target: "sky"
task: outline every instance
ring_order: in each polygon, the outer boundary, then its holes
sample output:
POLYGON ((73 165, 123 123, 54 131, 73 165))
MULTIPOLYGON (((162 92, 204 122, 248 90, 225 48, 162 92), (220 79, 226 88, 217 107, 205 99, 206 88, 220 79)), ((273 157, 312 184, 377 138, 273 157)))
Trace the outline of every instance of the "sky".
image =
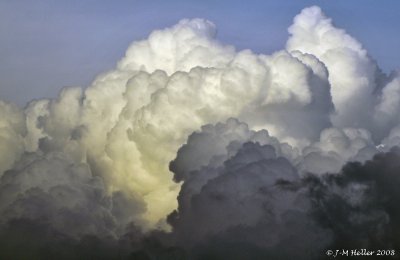
POLYGON ((87 87, 97 75, 113 68, 131 42, 146 38, 153 30, 171 26, 183 18, 205 18, 215 23, 218 29, 218 41, 235 46, 237 50, 250 49, 255 52, 268 54, 283 48, 288 36, 287 29, 295 15, 305 7, 318 4, 337 26, 343 29, 360 41, 385 72, 399 68, 400 53, 397 48, 400 44, 400 36, 398 32, 400 2, 395 0, 377 1, 310 1, 306 0, 292 1, 218 1, 214 0, 198 1, 162 1, 158 0, 146 1, 139 0, 103 1, 87 0, 83 1, 19 0, 0 0, 0 99, 24 106, 29 100, 55 96, 63 86, 74 86, 87 87))

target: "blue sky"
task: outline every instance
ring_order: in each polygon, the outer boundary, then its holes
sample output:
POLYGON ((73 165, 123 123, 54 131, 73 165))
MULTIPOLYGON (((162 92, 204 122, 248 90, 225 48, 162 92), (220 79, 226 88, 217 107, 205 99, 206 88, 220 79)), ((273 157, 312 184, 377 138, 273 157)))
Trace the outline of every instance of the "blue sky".
POLYGON ((133 41, 145 38, 152 30, 167 27, 174 24, 181 19, 199 17, 213 21, 218 27, 218 39, 239 49, 249 48, 258 53, 269 53, 283 48, 288 35, 287 28, 292 22, 293 17, 303 8, 312 5, 319 5, 328 16, 332 17, 336 25, 344 29, 358 39, 386 72, 400 67, 400 35, 398 30, 400 23, 400 1, 347 0, 315 1, 298 0, 294 1, 240 1, 208 0, 198 1, 124 0, 120 1, 80 0, 57 1, 45 0, 0 0, 0 99, 15 102, 22 106, 32 98, 55 97, 62 86, 87 86, 97 74, 112 68, 124 53, 128 45, 133 41))

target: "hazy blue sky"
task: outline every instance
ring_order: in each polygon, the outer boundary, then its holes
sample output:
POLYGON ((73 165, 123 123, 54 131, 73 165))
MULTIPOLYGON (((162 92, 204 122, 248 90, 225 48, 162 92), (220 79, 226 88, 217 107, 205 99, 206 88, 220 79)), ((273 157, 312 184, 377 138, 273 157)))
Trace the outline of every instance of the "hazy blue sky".
POLYGON ((360 41, 386 72, 400 67, 400 36, 399 32, 400 22, 400 1, 377 1, 373 0, 355 1, 344 0, 318 1, 299 0, 293 1, 240 1, 204 0, 200 1, 132 0, 113 1, 85 0, 52 1, 48 0, 0 0, 0 99, 16 102, 21 105, 33 98, 54 97, 62 86, 87 86, 98 73, 111 69, 123 54, 130 42, 145 38, 152 30, 166 27, 174 24, 181 19, 199 17, 213 21, 218 26, 218 40, 233 45, 240 49, 248 48, 259 53, 267 53, 283 48, 287 37, 287 28, 292 22, 293 17, 303 8, 312 5, 319 5, 328 16, 332 17, 336 25, 345 29, 360 41))

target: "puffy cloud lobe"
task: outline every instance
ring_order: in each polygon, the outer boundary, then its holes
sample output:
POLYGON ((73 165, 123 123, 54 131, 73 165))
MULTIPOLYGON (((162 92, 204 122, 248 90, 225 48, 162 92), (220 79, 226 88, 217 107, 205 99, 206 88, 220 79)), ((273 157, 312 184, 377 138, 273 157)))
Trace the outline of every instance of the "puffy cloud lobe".
POLYGON ((255 141, 265 144, 269 144, 275 147, 281 153, 285 153, 288 158, 293 157, 296 151, 291 150, 289 145, 286 146, 288 149, 282 151, 281 145, 277 139, 270 136, 266 130, 258 131, 254 131, 250 130, 247 124, 239 122, 237 119, 231 118, 224 123, 219 123, 215 125, 206 125, 201 127, 201 132, 195 132, 190 135, 187 143, 179 149, 177 158, 171 162, 170 167, 171 171, 174 172, 174 177, 176 181, 180 181, 189 179, 192 171, 198 170, 203 166, 212 164, 214 168, 220 166, 228 158, 237 152, 237 151, 244 142, 255 141))
MULTIPOLYGON (((218 169, 223 166, 225 161, 235 155, 245 142, 257 142, 263 145, 269 145, 273 147, 271 152, 267 149, 261 151, 261 155, 265 152, 270 152, 274 156, 277 154, 293 160, 298 156, 297 151, 287 144, 280 144, 276 138, 270 136, 266 130, 256 132, 249 129, 247 125, 235 119, 231 118, 225 124, 219 123, 214 126, 210 125, 203 126, 201 132, 195 132, 190 136, 186 145, 179 149, 177 158, 170 163, 170 169, 174 174, 175 181, 184 181, 184 185, 181 188, 181 195, 184 190, 185 196, 179 196, 178 200, 180 208, 186 206, 192 198, 192 195, 198 193, 209 180, 216 177, 219 173, 218 169), (208 174, 201 174, 204 167, 208 174)), ((251 161, 253 154, 250 154, 251 149, 241 153, 241 159, 246 160, 247 157, 251 161)))
POLYGON ((363 162, 373 157, 374 154, 378 152, 378 149, 376 148, 369 132, 363 129, 346 128, 342 129, 334 128, 328 128, 321 132, 320 140, 303 149, 300 167, 299 167, 302 171, 316 173, 338 172, 345 163, 349 161, 356 161, 363 162))
POLYGON ((288 29, 291 36, 287 42, 286 48, 290 51, 297 51, 314 55, 328 68, 332 99, 336 112, 330 116, 334 127, 349 127, 366 128, 371 131, 375 141, 380 142, 389 132, 393 125, 393 121, 398 122, 396 110, 398 74, 394 73, 390 76, 383 74, 378 67, 376 63, 358 41, 347 34, 344 30, 334 27, 332 20, 325 15, 318 6, 306 8, 294 18, 294 24, 288 29))
POLYGON ((330 234, 320 227, 306 215, 311 206, 305 195, 301 193, 294 193, 281 187, 278 183, 295 182, 299 180, 299 175, 286 158, 277 158, 273 146, 250 142, 244 143, 236 155, 225 161, 224 166, 214 168, 207 166, 196 172, 192 175, 209 175, 209 179, 195 194, 191 194, 192 190, 188 191, 193 184, 201 178, 194 177, 184 182, 178 199, 179 203, 178 211, 170 216, 170 221, 178 238, 183 247, 195 251, 200 250, 202 254, 209 254, 223 258, 227 258, 235 256, 241 259, 245 258, 244 252, 253 251, 246 256, 282 257, 288 259, 298 255, 307 259, 318 254, 321 249, 328 243, 330 234), (233 244, 240 248, 237 253, 229 249, 233 244), (308 245, 303 242, 306 235, 310 240, 308 245), (288 247, 286 240, 290 240, 292 247, 288 247), (212 248, 214 243, 218 244, 218 248, 212 248), (191 195, 190 199, 185 197, 191 195), (287 250, 282 250, 285 246, 287 250))
POLYGON ((224 67, 232 60, 235 55, 234 47, 229 46, 224 46, 215 41, 216 31, 216 27, 212 22, 202 19, 197 19, 189 20, 185 19, 180 21, 177 25, 167 29, 154 31, 147 40, 133 43, 128 49, 125 56, 118 64, 118 69, 130 71, 146 71, 151 73, 157 70, 162 70, 170 75, 177 71, 183 71, 187 72, 196 66, 203 67, 224 67))
POLYGON ((284 51, 276 53, 269 57, 263 57, 265 63, 269 66, 270 76, 267 88, 259 94, 259 99, 244 110, 244 111, 238 118, 247 122, 253 127, 260 129, 267 129, 275 136, 296 146, 301 147, 317 139, 321 130, 332 125, 329 118, 333 107, 332 101, 330 95, 330 86, 327 78, 328 74, 324 65, 317 60, 314 56, 295 52, 291 54, 284 51))
MULTIPOLYGON (((133 197, 127 198, 125 194, 116 192, 111 195, 107 195, 102 179, 93 175, 86 163, 75 164, 66 158, 65 154, 57 153, 51 153, 43 155, 31 154, 25 154, 16 168, 5 172, 1 179, 1 191, 0 209, 2 216, 2 225, 13 219, 28 219, 46 223, 55 230, 75 238, 85 235, 94 235, 102 237, 112 236, 117 237, 120 231, 124 231, 124 225, 131 222, 137 213, 144 210, 144 206, 133 197)), ((134 221, 139 223, 140 219, 134 221)))
POLYGON ((348 126, 353 123, 354 119, 357 119, 359 126, 365 127, 368 122, 363 116, 365 114, 365 110, 372 111, 373 98, 372 94, 375 88, 375 80, 376 64, 369 58, 359 42, 347 34, 344 30, 335 28, 332 24, 331 20, 324 15, 319 7, 314 6, 303 10, 300 14, 295 17, 294 24, 288 29, 291 36, 287 43, 287 49, 291 51, 296 50, 314 55, 324 63, 328 67, 329 73, 329 78, 332 88, 331 94, 337 113, 333 119, 335 124, 339 126, 348 126))

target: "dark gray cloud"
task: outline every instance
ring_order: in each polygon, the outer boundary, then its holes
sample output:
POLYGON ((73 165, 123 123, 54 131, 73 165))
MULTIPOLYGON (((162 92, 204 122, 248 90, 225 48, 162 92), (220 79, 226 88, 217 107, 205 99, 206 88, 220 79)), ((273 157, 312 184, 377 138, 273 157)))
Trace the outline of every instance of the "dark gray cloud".
MULTIPOLYGON (((178 244, 196 256, 209 257, 217 259, 249 259, 261 259, 265 258, 280 259, 323 259, 326 249, 346 248, 393 249, 399 247, 399 209, 398 202, 400 194, 397 188, 400 183, 400 179, 397 175, 400 169, 400 149, 394 148, 388 153, 376 155, 373 159, 364 163, 347 163, 340 172, 321 175, 309 173, 302 177, 286 158, 276 156, 275 147, 254 142, 245 142, 230 155, 234 140, 225 147, 225 159, 223 163, 215 164, 213 158, 206 164, 196 166, 190 163, 178 199, 179 207, 169 218, 178 244)), ((200 137, 211 131, 206 127, 202 133, 194 134, 189 138, 188 143, 179 150, 177 159, 171 164, 171 170, 180 169, 175 173, 180 174, 185 171, 184 160, 189 157, 202 159, 203 153, 210 157, 207 142, 198 142, 200 137)), ((225 130, 218 133, 222 137, 233 128, 227 123, 225 130)), ((211 147, 218 146, 215 135, 211 147)), ((219 152, 215 157, 220 158, 223 153, 219 152)), ((214 129, 221 129, 222 125, 217 125, 214 129)))

